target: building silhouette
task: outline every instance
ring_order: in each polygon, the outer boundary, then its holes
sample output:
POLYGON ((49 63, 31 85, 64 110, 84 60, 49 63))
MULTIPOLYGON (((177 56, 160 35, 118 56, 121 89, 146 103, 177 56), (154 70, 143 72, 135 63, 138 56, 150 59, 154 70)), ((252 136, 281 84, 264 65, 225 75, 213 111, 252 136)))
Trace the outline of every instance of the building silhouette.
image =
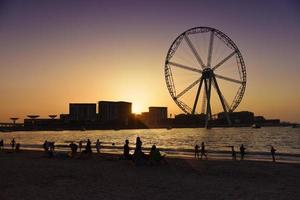
POLYGON ((132 103, 128 102, 118 101, 119 102, 109 101, 99 101, 98 104, 98 112, 99 120, 103 123, 113 122, 117 122, 120 124, 126 125, 132 116, 132 103))
POLYGON ((96 104, 94 103, 70 103, 69 106, 69 116, 68 116, 70 121, 96 121, 97 117, 96 110, 96 104))
POLYGON ((164 124, 168 117, 167 107, 149 107, 149 116, 148 114, 149 119, 147 120, 149 120, 149 124, 154 125, 164 124))

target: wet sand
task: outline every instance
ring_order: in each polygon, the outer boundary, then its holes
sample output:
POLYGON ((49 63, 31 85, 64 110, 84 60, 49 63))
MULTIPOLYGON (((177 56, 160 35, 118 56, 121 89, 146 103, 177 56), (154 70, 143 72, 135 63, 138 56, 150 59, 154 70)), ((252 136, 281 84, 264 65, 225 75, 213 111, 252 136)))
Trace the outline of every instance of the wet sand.
POLYGON ((162 199, 300 199, 300 164, 284 163, 276 163, 261 161, 254 161, 208 160, 197 160, 189 158, 167 158, 168 164, 156 166, 136 166, 130 161, 119 160, 118 156, 109 154, 95 155, 90 157, 74 158, 47 158, 42 152, 25 151, 17 153, 0 152, 0 200, 31 199, 87 199, 91 200, 108 199, 141 199, 145 200, 162 199))

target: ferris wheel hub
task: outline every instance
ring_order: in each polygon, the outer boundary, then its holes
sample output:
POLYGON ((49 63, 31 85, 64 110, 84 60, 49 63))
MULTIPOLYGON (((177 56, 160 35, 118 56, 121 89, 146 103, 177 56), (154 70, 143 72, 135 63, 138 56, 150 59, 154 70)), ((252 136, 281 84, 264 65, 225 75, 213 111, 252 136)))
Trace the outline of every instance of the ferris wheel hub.
POLYGON ((207 67, 208 68, 204 68, 202 74, 202 75, 204 79, 208 79, 212 77, 213 73, 213 70, 212 69, 207 67))

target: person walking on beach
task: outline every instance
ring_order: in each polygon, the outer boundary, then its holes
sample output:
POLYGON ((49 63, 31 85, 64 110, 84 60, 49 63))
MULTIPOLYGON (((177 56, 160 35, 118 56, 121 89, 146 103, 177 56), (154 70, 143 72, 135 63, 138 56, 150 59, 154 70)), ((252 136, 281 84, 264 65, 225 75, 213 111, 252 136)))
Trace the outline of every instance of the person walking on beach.
POLYGON ((4 142, 2 138, 0 141, 0 151, 2 151, 4 147, 4 142))
POLYGON ((79 141, 79 152, 83 151, 82 150, 82 141, 79 141))
POLYGON ((245 150, 246 149, 243 144, 240 146, 240 150, 241 160, 244 160, 245 150))
POLYGON ((204 155, 207 160, 207 156, 205 152, 205 145, 203 141, 201 144, 201 160, 203 155, 204 155))
POLYGON ((271 147, 271 151, 270 149, 271 153, 273 162, 275 162, 275 154, 276 150, 272 145, 271 147))
POLYGON ((199 146, 196 144, 194 148, 194 157, 199 159, 199 146))
POLYGON ((100 148, 101 148, 99 139, 97 139, 96 146, 95 145, 97 153, 100 153, 100 148))
POLYGON ((236 153, 234 149, 234 146, 231 146, 232 158, 232 160, 236 160, 236 153))
POLYGON ((11 142, 12 151, 13 150, 15 150, 15 146, 16 142, 15 143, 15 138, 13 138, 11 142))

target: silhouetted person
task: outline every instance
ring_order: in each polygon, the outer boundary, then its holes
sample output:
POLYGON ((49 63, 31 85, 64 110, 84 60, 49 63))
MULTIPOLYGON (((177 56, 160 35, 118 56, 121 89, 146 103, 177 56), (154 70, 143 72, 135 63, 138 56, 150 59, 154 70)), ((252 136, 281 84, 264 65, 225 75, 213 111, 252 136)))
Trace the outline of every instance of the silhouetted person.
POLYGON ((77 144, 76 144, 73 142, 72 141, 70 145, 69 145, 71 149, 71 153, 72 157, 76 155, 78 147, 77 144))
POLYGON ((55 142, 51 141, 53 142, 48 142, 49 146, 49 149, 48 154, 51 159, 54 155, 55 146, 55 142))
POLYGON ((199 159, 199 146, 196 144, 194 148, 194 157, 199 159))
POLYGON ((164 161, 166 164, 165 156, 162 156, 160 152, 156 147, 156 145, 153 145, 150 152, 149 156, 150 160, 150 164, 154 164, 158 163, 158 164, 162 161, 164 161))
POLYGON ((142 152, 142 142, 140 138, 141 137, 137 137, 136 139, 136 143, 135 154, 138 153, 142 152))
POLYGON ((123 155, 124 159, 129 160, 132 158, 129 152, 130 152, 129 142, 130 141, 126 139, 125 142, 123 149, 123 155))
POLYGON ((48 152, 49 148, 49 144, 47 140, 45 140, 43 144, 44 151, 47 152, 48 152))
POLYGON ((100 153, 100 148, 101 148, 99 139, 97 139, 96 145, 95 145, 97 153, 100 153))
POLYGON ((82 141, 79 141, 79 152, 83 151, 82 150, 82 141))
POLYGON ((241 160, 244 160, 245 151, 246 149, 243 144, 240 146, 240 150, 241 160))
POLYGON ((204 155, 207 160, 207 156, 205 150, 205 145, 203 141, 201 144, 201 160, 203 155, 204 155))
POLYGON ((0 141, 0 151, 2 151, 4 147, 4 142, 2 138, 0 141))
POLYGON ((136 141, 136 147, 134 153, 134 159, 133 159, 136 165, 144 165, 145 163, 145 157, 142 151, 142 142, 139 136, 138 138, 137 136, 136 141))
POLYGON ((15 143, 15 138, 13 138, 11 142, 12 151, 13 150, 15 150, 15 146, 16 142, 15 143))
POLYGON ((20 151, 20 143, 16 143, 16 147, 15 151, 18 152, 20 151))
POLYGON ((91 142, 88 138, 87 143, 85 149, 86 147, 86 153, 91 154, 92 152, 91 146, 91 142))
POLYGON ((275 162, 275 154, 276 150, 272 145, 271 147, 271 151, 270 149, 271 153, 273 162, 275 162))
POLYGON ((236 160, 236 153, 234 147, 235 146, 231 146, 232 160, 236 160))

